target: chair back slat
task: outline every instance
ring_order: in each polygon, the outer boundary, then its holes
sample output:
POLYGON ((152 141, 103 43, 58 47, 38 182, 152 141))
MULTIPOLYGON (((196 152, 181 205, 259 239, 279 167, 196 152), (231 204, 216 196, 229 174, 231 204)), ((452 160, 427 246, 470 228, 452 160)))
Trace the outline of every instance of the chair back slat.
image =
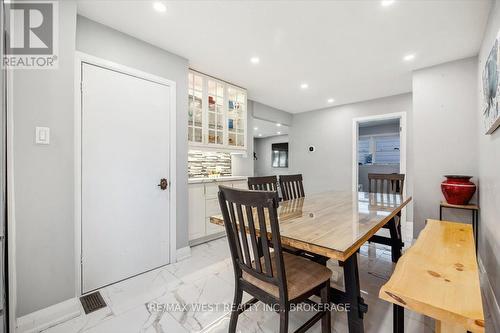
MULTIPOLYGON (((246 212, 249 230, 252 249, 253 251, 254 258, 260 258, 259 247, 258 248, 257 235, 254 222, 254 221, 252 208, 248 206, 245 207, 246 212)), ((259 273, 262 273, 262 268, 261 261, 259 260, 255 260, 256 268, 259 273)))
POLYGON ((257 207, 258 218, 260 231, 260 240, 262 244, 262 252, 264 259, 264 263, 267 276, 272 277, 273 273, 271 261, 270 248, 269 242, 267 236, 267 231, 265 215, 263 207, 257 207))
POLYGON ((276 176, 266 176, 264 177, 249 177, 248 180, 248 188, 251 190, 272 191, 277 191, 278 189, 277 187, 278 181, 276 176))
POLYGON ((282 191, 283 199, 284 201, 303 197, 305 196, 303 185, 303 178, 301 174, 295 175, 281 175, 279 178, 280 186, 282 191))
MULTIPOLYGON (((238 230, 237 220, 235 215, 233 203, 228 202, 229 209, 229 213, 230 219, 229 219, 231 226, 232 224, 231 229, 232 237, 239 239, 238 230)), ((238 255, 238 257, 242 258, 242 254, 241 245, 239 241, 235 243, 235 249, 238 255)))
POLYGON ((277 286, 281 292, 286 290, 286 284, 277 211, 278 203, 277 191, 250 191, 219 186, 219 202, 221 207, 224 223, 236 276, 241 277, 243 271, 259 279, 277 286), (269 241, 274 249, 273 257, 271 254, 269 241), (258 232, 256 226, 256 221, 258 225, 258 232), (268 238, 271 232, 270 241, 268 238))
POLYGON ((368 173, 368 192, 373 193, 396 194, 402 194, 404 185, 405 174, 384 174, 368 173))
MULTIPOLYGON (((242 246, 243 248, 244 262, 247 266, 251 267, 252 266, 252 262, 248 245, 248 241, 246 235, 246 226, 245 224, 240 222, 238 226, 239 228, 241 239, 242 246)), ((244 221, 242 207, 240 204, 236 204, 237 215, 238 217, 238 221, 244 221)))

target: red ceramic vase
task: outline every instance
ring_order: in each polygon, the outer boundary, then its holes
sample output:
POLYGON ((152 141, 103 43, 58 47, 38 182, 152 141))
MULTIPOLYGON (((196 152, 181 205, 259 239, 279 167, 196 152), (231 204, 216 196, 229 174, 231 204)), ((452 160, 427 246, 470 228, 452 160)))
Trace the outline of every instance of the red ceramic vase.
POLYGON ((460 205, 467 205, 472 197, 476 190, 476 185, 470 181, 471 176, 452 175, 444 175, 447 179, 441 183, 441 188, 443 193, 446 200, 449 204, 460 205))

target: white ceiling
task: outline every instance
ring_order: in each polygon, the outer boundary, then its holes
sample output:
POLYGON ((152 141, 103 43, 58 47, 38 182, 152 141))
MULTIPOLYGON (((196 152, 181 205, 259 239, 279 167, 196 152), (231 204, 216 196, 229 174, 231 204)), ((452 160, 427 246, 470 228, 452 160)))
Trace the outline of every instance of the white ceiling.
POLYGON ((80 14, 187 58, 193 68, 247 88, 251 99, 294 113, 397 94, 411 91, 411 70, 476 55, 480 45, 490 6, 490 0, 430 0, 395 1, 393 5, 384 7, 379 0, 356 1, 165 1, 168 10, 160 14, 153 9, 153 1, 80 1, 77 6, 80 14), (402 57, 412 52, 417 56, 413 62, 403 62, 402 57), (261 58, 258 65, 251 64, 249 60, 253 55, 261 58), (310 87, 303 92, 298 86, 306 81, 310 87), (326 103, 329 97, 335 98, 335 104, 326 103))
POLYGON ((254 138, 261 138, 280 135, 284 135, 289 133, 289 127, 284 125, 277 126, 277 123, 259 119, 253 119, 253 127, 251 130, 254 138))

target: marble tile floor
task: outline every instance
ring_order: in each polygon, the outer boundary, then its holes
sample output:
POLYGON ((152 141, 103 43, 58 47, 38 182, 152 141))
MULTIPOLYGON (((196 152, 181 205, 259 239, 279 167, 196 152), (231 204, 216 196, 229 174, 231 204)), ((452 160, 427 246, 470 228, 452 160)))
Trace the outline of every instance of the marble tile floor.
MULTIPOLYGON (((102 289, 101 293, 109 306, 88 315, 83 315, 45 330, 44 333, 68 333, 72 332, 107 333, 140 333, 227 332, 229 320, 228 310, 221 305, 231 306, 234 284, 232 266, 226 239, 222 238, 192 248, 192 256, 182 261, 102 289), (170 308, 161 307, 167 304, 170 308)), ((365 332, 392 332, 392 306, 378 298, 378 290, 391 274, 393 267, 389 248, 381 245, 367 244, 360 249, 359 258, 360 280, 362 295, 369 307, 369 311, 365 316, 365 332)), ((278 316, 273 312, 263 310, 262 306, 240 315, 237 332, 277 332, 279 324, 278 316)), ((434 320, 406 310, 405 315, 405 332, 433 332, 434 320)), ((345 312, 332 312, 332 332, 340 333, 347 332, 347 316, 345 312)), ((311 316, 313 312, 297 311, 290 314, 290 331, 296 329, 311 316)), ((343 289, 343 272, 336 262, 331 261, 327 263, 333 272, 332 283, 343 289)), ((318 322, 309 332, 321 332, 320 326, 318 322)), ((411 235, 411 230, 404 229, 403 234, 411 235)))

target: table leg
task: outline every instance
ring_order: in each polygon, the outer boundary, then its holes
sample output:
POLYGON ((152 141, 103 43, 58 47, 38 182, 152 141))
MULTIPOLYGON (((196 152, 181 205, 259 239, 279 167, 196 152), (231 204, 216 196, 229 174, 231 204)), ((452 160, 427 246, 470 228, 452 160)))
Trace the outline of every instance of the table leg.
POLYGON ((439 220, 442 220, 442 211, 443 207, 444 206, 440 205, 439 218, 439 220))
POLYGON ((404 307, 402 307, 396 304, 393 304, 393 332, 396 333, 404 333, 404 307))
POLYGON ((343 264, 345 291, 347 301, 350 305, 350 311, 347 312, 349 333, 360 333, 364 332, 363 317, 363 309, 366 305, 360 294, 359 275, 357 261, 357 253, 353 253, 343 264))
POLYGON ((402 242, 400 228, 398 232, 398 228, 396 225, 394 217, 388 224, 390 233, 391 241, 391 254, 392 260, 395 264, 398 261, 401 256, 402 242))

